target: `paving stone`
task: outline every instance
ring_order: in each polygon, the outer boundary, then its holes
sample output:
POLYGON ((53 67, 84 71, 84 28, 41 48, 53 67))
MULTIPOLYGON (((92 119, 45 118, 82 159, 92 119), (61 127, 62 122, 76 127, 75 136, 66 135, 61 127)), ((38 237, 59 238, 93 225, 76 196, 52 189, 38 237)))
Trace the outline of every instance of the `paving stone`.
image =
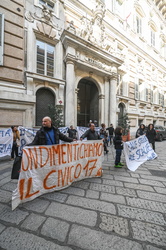
POLYGON ((103 184, 108 185, 114 186, 118 186, 123 187, 123 183, 119 181, 113 180, 103 179, 103 184))
POLYGON ((118 203, 122 204, 126 204, 125 198, 123 196, 119 195, 111 194, 102 192, 100 198, 100 200, 110 201, 111 202, 116 203, 120 204, 118 203))
POLYGON ((129 236, 129 232, 128 223, 126 219, 111 215, 101 213, 100 215, 101 221, 99 228, 100 228, 105 231, 110 232, 114 232, 122 236, 129 236))
POLYGON ((108 174, 110 173, 106 174, 104 171, 102 178, 101 176, 101 179, 108 179, 113 180, 114 176, 113 178, 113 175, 108 174))
POLYGON ((85 194, 85 190, 81 189, 82 188, 69 187, 67 188, 62 190, 61 192, 64 193, 76 195, 80 196, 84 196, 85 194))
POLYGON ((129 240, 116 236, 108 234, 102 232, 89 229, 89 228, 76 225, 72 225, 69 236, 68 243, 77 247, 76 249, 83 249, 88 250, 86 249, 93 250, 139 250, 143 250, 142 246, 138 243, 134 241, 129 240))
POLYGON ((69 228, 69 224, 67 223, 66 222, 51 218, 48 218, 44 224, 41 230, 41 234, 42 234, 48 237, 59 240, 59 241, 64 242, 66 238, 69 228))
POLYGON ((164 186, 161 182, 153 180, 145 179, 139 179, 140 183, 142 184, 154 186, 164 187, 164 186))
POLYGON ((153 188, 157 191, 156 192, 163 194, 166 194, 166 188, 156 187, 153 188))
POLYGON ((50 192, 52 193, 48 193, 41 196, 41 199, 43 197, 49 200, 57 201, 61 203, 64 203, 68 196, 69 195, 58 192, 50 192))
POLYGON ((7 176, 7 177, 0 180, 0 187, 7 183, 11 181, 11 176, 7 176))
POLYGON ((118 176, 113 177, 116 179, 114 180, 117 180, 125 182, 134 183, 138 183, 138 180, 135 178, 129 177, 131 178, 126 177, 118 176))
MULTIPOLYGON (((160 177, 152 175, 145 175, 141 174, 141 176, 140 174, 141 178, 146 179, 157 181, 166 181, 166 177, 160 177)), ((162 173, 163 173, 163 172, 162 171, 162 173)), ((164 173, 165 173, 165 172, 164 171, 164 173)))
POLYGON ((99 192, 98 191, 88 190, 86 192, 86 197, 89 198, 95 199, 99 199, 99 192))
POLYGON ((155 247, 151 245, 147 245, 146 248, 146 250, 162 250, 163 249, 164 250, 164 248, 161 248, 155 247))
MULTIPOLYGON (((46 215, 63 219, 68 221, 75 222, 86 225, 91 226, 95 226, 96 224, 97 218, 97 214, 95 211, 91 211, 76 207, 75 207, 68 205, 52 202, 48 208, 45 213, 46 215)), ((80 198, 78 199, 78 197, 74 196, 77 199, 80 200, 80 198)))
POLYGON ((1 189, 0 192, 0 202, 7 203, 10 201, 11 201, 11 196, 12 196, 11 192, 4 190, 1 189))
POLYGON ((124 186, 128 188, 134 189, 138 189, 146 191, 152 191, 153 193, 154 189, 150 186, 140 184, 128 183, 124 183, 124 186))
POLYGON ((0 234, 6 227, 2 224, 0 223, 0 234))
POLYGON ((30 233, 20 231, 16 228, 10 227, 3 231, 2 234, 0 236, 0 246, 2 249, 13 250, 57 250, 73 250, 69 247, 61 246, 52 242, 46 240, 40 237, 34 235, 30 233))
POLYGON ((72 185, 74 187, 76 187, 84 189, 88 189, 90 184, 89 182, 86 182, 82 180, 83 181, 73 182, 72 185))
POLYGON ((166 245, 166 231, 163 227, 156 225, 148 223, 146 223, 138 221, 130 221, 133 232, 133 238, 138 240, 140 241, 144 241, 149 242, 156 245, 165 247, 166 245))
POLYGON ((137 193, 140 198, 151 200, 163 202, 166 202, 166 195, 164 195, 156 193, 149 192, 143 191, 138 190, 137 193))
POLYGON ((24 205, 22 206, 28 210, 36 212, 43 213, 47 208, 50 203, 49 201, 44 200, 36 198, 36 199, 23 204, 24 205))
POLYGON ((142 209, 134 208, 118 204, 117 206, 118 208, 118 213, 120 216, 134 219, 139 220, 145 221, 161 225, 166 225, 166 221, 164 219, 163 215, 160 213, 142 209))
POLYGON ((37 214, 32 213, 32 214, 29 215, 24 221, 21 226, 23 228, 34 231, 37 231, 38 229, 41 225, 46 219, 45 217, 37 214))
POLYGON ((124 195, 124 196, 137 197, 136 191, 132 189, 120 187, 116 187, 116 190, 117 194, 124 195))
POLYGON ((163 211, 166 211, 166 204, 154 201, 150 201, 137 198, 134 198, 126 197, 127 203, 127 205, 134 207, 143 208, 149 210, 155 211, 163 213, 163 211))
POLYGON ((21 210, 17 208, 13 211, 10 209, 12 208, 6 205, 0 204, 0 215, 1 215, 0 219, 3 221, 15 224, 17 224, 17 226, 20 222, 24 220, 29 213, 21 210))
POLYGON ((130 173, 131 177, 136 178, 140 178, 140 175, 135 173, 130 173))
POLYGON ((90 185, 90 189, 97 191, 99 191, 111 193, 115 193, 115 187, 113 186, 106 185, 95 183, 91 183, 90 185))
POLYGON ((17 185, 17 183, 14 183, 11 182, 7 183, 1 187, 3 189, 9 191, 14 191, 16 189, 17 185))
POLYGON ((125 171, 119 171, 119 169, 116 171, 113 170, 113 172, 111 169, 110 173, 111 175, 120 176, 130 177, 130 173, 128 173, 125 171))
POLYGON ((102 179, 100 178, 88 178, 83 181, 87 182, 91 182, 90 183, 94 182, 97 183, 101 183, 102 181, 102 179))
POLYGON ((69 197, 66 203, 76 206, 78 206, 90 209, 99 211, 108 213, 112 214, 116 214, 115 206, 112 204, 107 202, 95 200, 80 197, 79 199, 75 196, 69 196, 69 197))

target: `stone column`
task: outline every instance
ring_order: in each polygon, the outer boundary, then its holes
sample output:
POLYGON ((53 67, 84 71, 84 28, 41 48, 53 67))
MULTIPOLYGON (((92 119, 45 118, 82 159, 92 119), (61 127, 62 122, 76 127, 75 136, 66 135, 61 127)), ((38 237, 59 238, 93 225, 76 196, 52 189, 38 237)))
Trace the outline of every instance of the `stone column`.
POLYGON ((98 126, 102 125, 101 124, 101 123, 105 123, 104 118, 104 102, 105 96, 102 94, 100 94, 99 97, 99 117, 98 126))
POLYGON ((65 125, 67 126, 74 125, 75 123, 75 118, 74 120, 75 114, 75 77, 74 62, 70 60, 69 59, 66 63, 66 95, 65 112, 65 125))
POLYGON ((107 77, 105 77, 105 83, 104 87, 105 91, 104 89, 105 93, 105 102, 104 106, 105 104, 104 113, 104 123, 106 124, 106 128, 109 124, 109 78, 107 77))
POLYGON ((117 124, 116 115, 116 104, 117 106, 116 102, 117 88, 117 76, 115 75, 111 77, 110 84, 110 116, 109 125, 111 122, 114 126, 115 128, 117 124))

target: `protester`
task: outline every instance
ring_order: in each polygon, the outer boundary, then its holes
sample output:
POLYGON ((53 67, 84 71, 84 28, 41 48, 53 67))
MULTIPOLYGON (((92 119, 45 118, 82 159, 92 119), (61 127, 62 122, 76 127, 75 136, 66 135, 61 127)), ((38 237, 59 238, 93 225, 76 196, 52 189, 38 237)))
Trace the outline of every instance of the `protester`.
POLYGON ((146 129, 144 128, 146 128, 144 124, 140 124, 140 125, 136 132, 136 138, 138 138, 138 137, 146 134, 146 129))
POLYGON ((115 166, 113 167, 120 168, 125 164, 123 164, 120 162, 121 158, 122 148, 123 150, 122 134, 122 127, 117 127, 115 130, 115 137, 113 139, 114 144, 116 151, 115 166))
POLYGON ((108 130, 109 134, 110 145, 112 145, 113 140, 114 130, 113 124, 110 124, 110 128, 109 126, 106 130, 108 130))
POLYGON ((104 150, 106 153, 107 154, 109 152, 107 148, 107 146, 108 136, 106 130, 105 125, 103 122, 101 125, 100 134, 100 138, 103 139, 104 150))
POLYGON ((18 127, 16 126, 11 126, 13 134, 13 144, 11 154, 11 160, 14 160, 14 156, 16 156, 17 158, 18 154, 18 149, 20 142, 20 134, 18 130, 18 127))
POLYGON ((97 132, 96 130, 95 132, 95 126, 93 122, 92 124, 91 122, 90 127, 80 138, 81 142, 84 138, 87 138, 87 140, 96 140, 101 139, 98 133, 97 132))
POLYGON ((154 128, 154 125, 153 124, 149 124, 146 132, 146 135, 148 139, 149 143, 153 144, 152 145, 153 150, 155 151, 155 146, 156 132, 154 128))
POLYGON ((68 127, 67 133, 68 133, 70 138, 77 139, 77 130, 73 128, 73 125, 71 125, 69 129, 68 127))
POLYGON ((52 125, 52 122, 50 117, 47 116, 42 119, 42 127, 38 130, 34 139, 31 143, 26 146, 39 145, 48 145, 59 144, 59 140, 64 140, 62 141, 71 142, 76 140, 72 138, 70 138, 60 132, 57 128, 52 125))

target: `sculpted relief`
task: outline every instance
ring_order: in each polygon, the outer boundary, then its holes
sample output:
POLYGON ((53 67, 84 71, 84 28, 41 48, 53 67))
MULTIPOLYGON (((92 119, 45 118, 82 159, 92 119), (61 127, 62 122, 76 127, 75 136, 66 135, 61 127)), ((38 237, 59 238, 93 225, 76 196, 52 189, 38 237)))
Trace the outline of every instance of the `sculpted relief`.
POLYGON ((81 24, 80 29, 76 32, 79 36, 97 46, 110 52, 113 48, 111 46, 111 41, 110 43, 106 34, 104 25, 103 24, 103 19, 105 15, 105 10, 106 12, 104 5, 103 5, 99 2, 97 6, 95 11, 93 11, 93 15, 90 21, 85 16, 81 17, 81 24))
POLYGON ((62 31, 62 28, 59 27, 58 23, 56 23, 55 19, 52 13, 52 10, 48 9, 47 7, 43 5, 42 7, 41 14, 33 13, 29 11, 25 13, 25 17, 29 22, 34 23, 35 20, 39 22, 36 22, 36 27, 39 32, 42 33, 50 38, 55 39, 59 39, 60 36, 62 31))

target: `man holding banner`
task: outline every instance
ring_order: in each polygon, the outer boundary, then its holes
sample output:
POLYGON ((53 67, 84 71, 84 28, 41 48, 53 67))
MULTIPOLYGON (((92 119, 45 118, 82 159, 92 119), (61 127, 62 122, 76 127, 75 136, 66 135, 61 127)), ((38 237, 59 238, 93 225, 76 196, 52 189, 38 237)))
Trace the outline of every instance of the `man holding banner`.
POLYGON ((36 135, 33 141, 29 144, 26 146, 41 145, 50 145, 59 144, 59 140, 64 140, 62 141, 70 142, 75 141, 75 139, 67 137, 67 136, 61 133, 58 129, 53 126, 52 127, 52 122, 50 117, 47 116, 42 119, 42 126, 39 131, 37 131, 36 135))

